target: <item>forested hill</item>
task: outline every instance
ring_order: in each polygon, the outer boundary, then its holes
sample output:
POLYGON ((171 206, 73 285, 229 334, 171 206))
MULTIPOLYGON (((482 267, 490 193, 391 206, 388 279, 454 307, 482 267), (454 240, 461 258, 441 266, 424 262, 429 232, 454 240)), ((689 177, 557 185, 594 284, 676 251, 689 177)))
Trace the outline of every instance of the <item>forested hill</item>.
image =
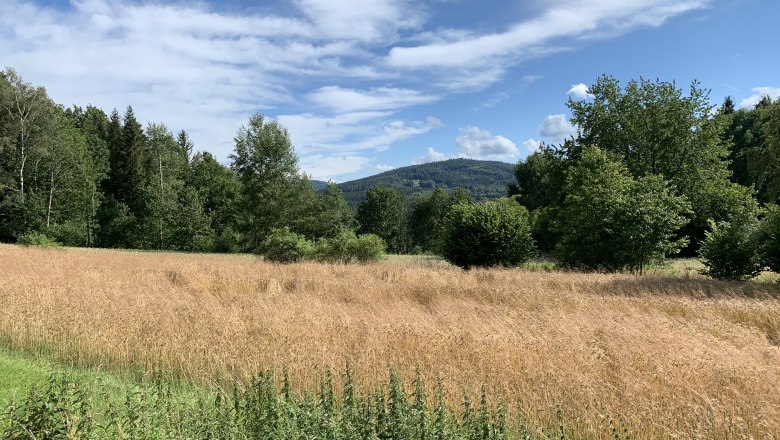
POLYGON ((506 195, 507 185, 514 181, 514 164, 495 161, 487 161, 467 159, 451 159, 448 160, 409 166, 392 170, 364 178, 339 184, 349 204, 355 206, 360 202, 368 188, 381 183, 398 190, 407 196, 431 190, 435 187, 439 187, 450 190, 460 187, 464 188, 478 201, 498 198, 506 195))

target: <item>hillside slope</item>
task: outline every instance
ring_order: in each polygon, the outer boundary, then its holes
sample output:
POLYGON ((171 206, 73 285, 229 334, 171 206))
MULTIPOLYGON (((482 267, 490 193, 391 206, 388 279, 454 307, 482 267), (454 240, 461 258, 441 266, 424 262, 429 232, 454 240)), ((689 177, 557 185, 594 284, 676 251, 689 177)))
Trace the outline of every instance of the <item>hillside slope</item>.
POLYGON ((514 181, 513 169, 515 164, 495 161, 486 161, 467 159, 452 159, 448 160, 404 167, 392 170, 364 178, 339 184, 348 202, 354 206, 360 202, 368 188, 381 183, 396 189, 408 196, 431 190, 435 187, 439 187, 449 190, 461 187, 468 191, 478 201, 498 198, 506 195, 507 185, 514 181))

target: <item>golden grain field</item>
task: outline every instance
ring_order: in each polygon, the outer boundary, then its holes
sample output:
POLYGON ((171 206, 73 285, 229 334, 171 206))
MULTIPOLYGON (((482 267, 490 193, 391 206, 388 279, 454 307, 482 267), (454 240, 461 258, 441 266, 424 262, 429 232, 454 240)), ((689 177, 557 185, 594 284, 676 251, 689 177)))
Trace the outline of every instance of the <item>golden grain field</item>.
POLYGON ((288 368, 294 383, 313 390, 324 370, 343 371, 348 361, 363 386, 385 382, 391 367, 410 379, 418 366, 429 386, 440 376, 454 401, 461 392, 478 393, 482 385, 506 402, 510 411, 532 420, 551 421, 559 407, 567 420, 589 436, 607 436, 609 419, 620 420, 646 437, 780 438, 780 289, 772 283, 724 283, 710 280, 494 269, 465 272, 445 265, 381 263, 366 266, 307 263, 284 266, 266 263, 250 256, 164 254, 78 249, 35 249, 0 244, 0 334, 4 344, 94 366, 160 368, 197 380, 251 375, 259 370, 288 368))

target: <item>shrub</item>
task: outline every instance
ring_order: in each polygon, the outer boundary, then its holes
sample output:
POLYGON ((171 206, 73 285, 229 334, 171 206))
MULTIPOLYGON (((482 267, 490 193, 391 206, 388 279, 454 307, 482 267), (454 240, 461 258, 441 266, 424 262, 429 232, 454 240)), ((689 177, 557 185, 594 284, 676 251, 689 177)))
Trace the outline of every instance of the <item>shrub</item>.
POLYGON ((53 247, 58 247, 62 245, 55 240, 40 232, 36 231, 29 231, 18 237, 17 243, 21 245, 28 246, 53 247))
POLYGON ((690 204, 685 197, 676 195, 673 188, 660 176, 650 175, 636 179, 630 175, 625 165, 618 159, 597 148, 586 148, 583 152, 579 162, 568 171, 566 186, 566 196, 558 215, 557 227, 561 237, 556 246, 556 255, 563 265, 578 268, 614 271, 626 269, 641 272, 647 264, 659 262, 669 255, 675 253, 686 244, 686 240, 678 238, 675 233, 688 222, 686 215, 690 214, 690 204))
POLYGON ((314 250, 314 256, 317 260, 325 262, 349 263, 350 259, 348 245, 351 241, 356 239, 354 231, 343 231, 334 237, 330 238, 322 238, 316 242, 314 250))
POLYGON ((313 244, 302 235, 290 231, 288 227, 279 229, 275 227, 269 236, 262 242, 258 251, 268 260, 281 263, 291 263, 299 261, 312 255, 313 251, 313 244))
POLYGON ((476 204, 460 204, 453 207, 446 220, 443 256, 449 262, 466 269, 475 266, 481 267, 500 266, 517 266, 528 260, 536 251, 531 235, 527 210, 512 199, 502 199, 476 204))
POLYGON ((346 263, 357 261, 362 263, 380 260, 384 255, 386 246, 384 241, 379 237, 373 234, 365 234, 357 236, 351 231, 344 231, 332 238, 325 238, 321 239, 315 244, 314 257, 320 261, 346 263))
POLYGON ((356 240, 352 241, 349 247, 352 258, 361 263, 364 263, 381 260, 385 254, 386 244, 379 236, 372 234, 363 234, 356 237, 356 240))
POLYGON ((84 246, 87 242, 87 231, 83 225, 76 221, 66 221, 59 224, 54 224, 50 227, 46 229, 46 234, 54 240, 66 246, 84 246))
POLYGON ((755 222, 723 222, 716 224, 712 222, 711 231, 707 232, 700 249, 700 257, 706 268, 701 272, 716 279, 743 280, 754 277, 760 273, 762 268, 761 254, 757 239, 757 230, 755 222))

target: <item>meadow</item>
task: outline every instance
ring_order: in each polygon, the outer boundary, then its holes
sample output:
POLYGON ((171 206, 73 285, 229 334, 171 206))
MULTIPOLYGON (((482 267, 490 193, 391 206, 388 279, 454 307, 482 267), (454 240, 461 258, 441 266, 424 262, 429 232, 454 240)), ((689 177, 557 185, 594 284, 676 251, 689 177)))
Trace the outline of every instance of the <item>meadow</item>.
MULTIPOLYGON (((433 259, 396 258, 370 265, 272 264, 251 256, 133 252, 83 249, 45 249, 0 245, 0 340, 5 351, 118 375, 142 373, 161 374, 177 383, 209 388, 229 380, 249 384, 258 372, 268 371, 280 383, 286 370, 294 394, 316 393, 329 371, 338 378, 348 368, 356 386, 369 391, 387 382, 393 370, 410 389, 418 374, 427 393, 435 396, 437 380, 449 407, 457 411, 465 393, 478 401, 484 387, 492 405, 502 405, 511 421, 521 418, 537 426, 550 426, 563 418, 573 438, 613 438, 615 423, 641 438, 780 438, 780 288, 773 282, 726 283, 698 277, 686 264, 645 275, 557 272, 542 264, 529 268, 462 271, 433 259)), ((344 392, 336 379, 335 395, 344 392)))

